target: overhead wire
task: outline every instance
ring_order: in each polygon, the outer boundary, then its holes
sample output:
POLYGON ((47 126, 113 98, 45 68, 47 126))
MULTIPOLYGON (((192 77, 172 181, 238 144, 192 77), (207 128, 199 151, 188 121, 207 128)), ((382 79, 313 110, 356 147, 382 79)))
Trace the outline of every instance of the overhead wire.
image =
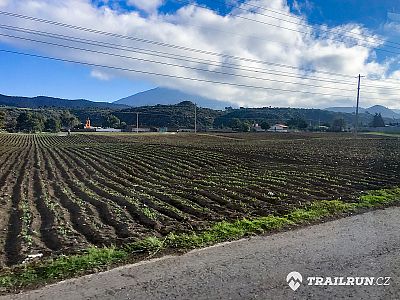
POLYGON ((261 90, 280 91, 286 92, 308 94, 324 96, 337 97, 342 98, 351 97, 353 96, 337 95, 327 93, 323 93, 307 91, 303 91, 286 89, 267 87, 261 86, 257 86, 246 84, 235 83, 196 78, 191 77, 179 76, 154 72, 140 70, 122 67, 112 66, 94 63, 80 61, 68 59, 65 59, 47 56, 21 52, 4 49, 0 49, 0 52, 13 54, 45 59, 50 60, 85 65, 95 67, 117 70, 122 71, 131 72, 141 74, 151 75, 188 80, 198 82, 203 82, 220 84, 224 85, 241 87, 257 89, 261 90))
POLYGON ((0 10, 0 15, 2 15, 24 19, 42 23, 47 24, 54 25, 66 28, 92 33, 124 39, 129 40, 165 47, 186 51, 232 59, 241 61, 272 65, 278 67, 294 69, 301 70, 307 72, 319 73, 338 76, 348 78, 353 78, 354 76, 348 74, 344 74, 313 69, 311 68, 304 68, 283 64, 271 62, 255 59, 220 53, 211 51, 187 47, 153 40, 141 38, 133 36, 113 33, 74 25, 30 16, 9 12, 4 11, 0 10))
POLYGON ((279 73, 273 71, 275 70, 256 67, 244 67, 224 61, 224 62, 219 61, 202 59, 176 54, 166 52, 123 45, 119 45, 102 41, 101 42, 84 38, 77 38, 60 34, 55 34, 43 31, 33 30, 25 28, 0 24, 0 28, 47 37, 68 41, 80 43, 124 51, 134 51, 141 54, 166 58, 194 63, 199 63, 217 67, 235 69, 248 72, 259 73, 273 75, 286 75, 289 77, 304 79, 311 79, 319 81, 334 83, 340 83, 353 86, 353 84, 348 83, 348 81, 337 80, 333 81, 323 77, 318 77, 302 74, 287 72, 279 70, 279 73), (266 70, 273 70, 271 71, 264 71, 266 70))
MULTIPOLYGON (((87 28, 64 23, 17 14, 8 12, 0 11, 0 14, 8 16, 17 17, 34 21, 41 22, 48 24, 61 26, 79 30, 87 31, 92 33, 108 35, 117 37, 121 38, 132 39, 136 41, 143 42, 148 42, 151 44, 158 45, 166 47, 171 47, 175 49, 179 49, 218 56, 231 58, 237 60, 242 60, 250 62, 265 63, 269 64, 273 66, 296 69, 304 71, 326 74, 331 74, 335 76, 340 76, 350 78, 354 77, 349 75, 339 73, 329 72, 306 68, 302 68, 288 65, 268 62, 253 59, 245 58, 203 50, 191 48, 155 41, 133 37, 101 31, 87 28)), ((245 77, 260 80, 264 80, 266 79, 257 78, 250 76, 239 75, 239 77, 245 77)), ((292 84, 296 84, 296 83, 267 79, 267 81, 275 81, 279 82, 292 84)), ((220 72, 220 74, 236 76, 238 75, 224 72, 220 72)), ((246 71, 253 72, 256 70, 252 70, 240 69, 246 71)), ((312 85, 308 85, 311 86, 325 88, 320 86, 312 85)), ((186 67, 188 66, 183 66, 173 65, 179 67, 186 67)), ((200 71, 210 71, 208 70, 200 69, 200 71)), ((305 78, 305 76, 299 76, 299 78, 305 78)), ((102 54, 111 55, 108 53, 104 53, 102 54)), ((339 90, 337 87, 333 89, 339 90)), ((155 63, 162 63, 160 62, 152 62, 155 63)), ((329 88, 331 87, 324 87, 329 88)))
MULTIPOLYGON (((400 46, 399 42, 388 41, 388 40, 374 36, 359 33, 351 32, 346 32, 346 34, 341 33, 337 34, 339 30, 326 29, 320 28, 324 25, 318 24, 314 24, 312 25, 304 23, 305 20, 303 18, 296 16, 292 14, 283 13, 276 10, 271 9, 264 6, 257 5, 250 3, 247 1, 242 3, 238 6, 234 6, 234 4, 227 3, 220 0, 215 0, 212 2, 216 2, 227 6, 234 7, 235 10, 238 10, 251 13, 257 15, 259 15, 277 20, 297 25, 326 33, 333 33, 341 36, 350 37, 347 35, 353 35, 361 37, 362 39, 358 38, 354 38, 358 40, 372 39, 376 41, 388 43, 400 46), (243 8, 243 6, 255 8, 264 11, 270 12, 299 20, 303 23, 301 23, 296 22, 265 14, 265 13, 258 11, 251 10, 243 8)), ((181 3, 185 2, 189 4, 196 6, 200 4, 195 4, 186 0, 174 0, 181 3)))
MULTIPOLYGON (((197 70, 206 72, 233 76, 254 79, 258 80, 273 81, 292 84, 301 84, 286 81, 249 76, 224 72, 210 70, 187 66, 162 62, 158 61, 144 59, 130 56, 120 55, 113 53, 103 52, 91 49, 86 49, 44 41, 0 33, 0 35, 8 37, 61 47, 90 52, 94 52, 107 55, 116 56, 124 58, 147 62, 160 64, 164 64, 172 66, 197 70)), ((125 48, 125 46, 121 47, 115 44, 99 42, 97 41, 72 37, 63 35, 40 31, 32 30, 30 29, 0 24, 0 28, 36 35, 69 41, 78 43, 82 43, 86 45, 92 45, 101 47, 126 51, 134 50, 137 48, 131 47, 125 48)), ((335 80, 328 80, 315 77, 310 77, 305 75, 299 76, 291 75, 294 73, 283 72, 279 73, 253 70, 248 68, 227 66, 226 67, 243 71, 261 73, 296 78, 307 80, 311 79, 317 81, 353 86, 353 83, 335 80)), ((139 50, 134 52, 142 54, 160 57, 175 59, 175 57, 171 55, 167 56, 164 55, 147 53, 139 50)), ((336 87, 335 88, 306 84, 302 85, 346 91, 353 91, 348 89, 343 89, 336 87)), ((224 67, 224 64, 207 64, 207 65, 219 67, 224 67)), ((196 60, 189 60, 181 59, 184 61, 203 63, 202 61, 196 60)), ((367 87, 386 88, 388 86, 382 86, 370 85, 367 87)), ((400 90, 399 88, 393 88, 390 90, 400 90)))
MULTIPOLYGON (((284 68, 302 70, 300 71, 315 73, 324 74, 347 78, 351 78, 355 77, 352 75, 335 72, 324 71, 311 68, 298 67, 285 64, 277 63, 237 56, 198 49, 166 43, 137 37, 113 33, 74 25, 50 20, 44 19, 16 13, 4 11, 0 10, 0 15, 24 19, 37 22, 59 26, 66 28, 98 34, 108 36, 129 40, 160 46, 165 47, 198 53, 215 56, 233 59, 234 60, 264 64, 284 68)), ((400 53, 396 52, 390 52, 396 54, 400 54, 400 53)))
POLYGON ((173 63, 163 62, 135 57, 131 56, 123 55, 107 52, 92 49, 88 49, 72 46, 59 44, 45 41, 41 41, 28 38, 21 37, 0 33, 0 36, 4 36, 18 39, 22 40, 31 41, 44 44, 49 45, 71 49, 93 53, 134 60, 138 61, 151 63, 188 69, 204 72, 215 74, 225 75, 263 81, 274 82, 297 85, 313 87, 325 89, 329 89, 343 91, 348 91, 352 93, 353 89, 344 89, 337 87, 333 87, 323 86, 312 84, 293 82, 275 79, 264 78, 244 75, 231 73, 205 69, 194 67, 175 64, 173 63))

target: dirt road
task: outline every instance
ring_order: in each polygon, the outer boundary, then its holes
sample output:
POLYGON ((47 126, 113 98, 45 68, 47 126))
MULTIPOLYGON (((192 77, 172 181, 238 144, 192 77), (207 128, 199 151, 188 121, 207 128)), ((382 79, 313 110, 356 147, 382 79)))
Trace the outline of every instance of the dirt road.
MULTIPOLYGON (((353 297, 357 299, 400 299, 400 207, 371 212, 296 230, 263 237, 257 237, 190 252, 182 256, 164 258, 123 267, 107 272, 66 281, 34 291, 18 295, 7 296, 0 299, 151 299, 343 299, 353 297), (390 277, 389 285, 359 286, 309 286, 307 278, 316 276, 327 277, 340 277, 359 276, 375 277, 375 284, 377 277, 390 277), (295 292, 287 285, 286 276, 293 271, 301 273, 303 281, 295 292)), ((382 279, 377 282, 382 285, 387 279, 382 279)))

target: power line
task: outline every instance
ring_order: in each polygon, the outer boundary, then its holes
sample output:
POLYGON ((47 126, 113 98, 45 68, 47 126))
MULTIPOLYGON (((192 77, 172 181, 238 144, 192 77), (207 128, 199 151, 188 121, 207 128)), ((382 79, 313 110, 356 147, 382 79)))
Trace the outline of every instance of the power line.
POLYGON ((212 70, 203 69, 195 67, 186 66, 170 63, 157 61, 153 60, 145 59, 129 56, 106 52, 91 49, 87 49, 78 47, 70 46, 49 42, 36 40, 28 38, 14 36, 0 33, 0 36, 4 36, 24 40, 60 47, 82 51, 101 54, 116 57, 151 63, 182 68, 205 72, 215 74, 225 75, 263 81, 274 82, 280 83, 297 85, 313 87, 325 89, 337 90, 344 91, 348 91, 350 92, 354 90, 348 89, 344 89, 336 87, 321 86, 312 84, 292 82, 288 81, 273 79, 250 76, 231 73, 223 72, 212 70))
POLYGON ((390 83, 391 82, 395 84, 399 84, 400 80, 400 79, 384 78, 386 79, 377 79, 365 78, 365 80, 372 81, 372 82, 377 81, 384 83, 386 82, 390 83))
POLYGON ((278 91, 296 93, 308 94, 326 96, 342 98, 350 97, 352 96, 341 95, 337 95, 325 93, 312 92, 308 91, 302 91, 285 89, 266 87, 235 83, 226 82, 204 79, 172 75, 146 71, 106 65, 85 62, 67 59, 57 58, 53 57, 21 52, 13 51, 4 49, 0 49, 0 52, 39 58, 70 63, 85 65, 95 67, 105 68, 110 69, 122 71, 132 72, 142 74, 152 75, 193 81, 198 82, 202 82, 219 84, 248 88, 273 91, 278 91))
MULTIPOLYGON (((302 23, 295 22, 288 20, 265 14, 260 12, 256 12, 248 9, 245 9, 239 6, 238 7, 228 3, 223 2, 219 0, 215 0, 213 1, 219 3, 233 7, 239 10, 266 17, 278 20, 297 25, 305 27, 322 32, 327 33, 334 33, 340 36, 348 37, 348 35, 338 33, 331 29, 323 29, 316 25, 311 25, 302 23)), ((297 19, 303 22, 305 19, 289 14, 287 14, 274 10, 261 6, 256 5, 246 2, 242 3, 242 5, 264 10, 265 11, 272 12, 276 14, 283 15, 288 17, 297 19)), ((350 37, 355 39, 365 41, 366 38, 371 39, 382 42, 389 43, 397 45, 400 45, 400 43, 396 42, 388 41, 384 39, 374 36, 366 35, 358 33, 351 32, 347 32, 347 34, 359 36, 363 38, 363 39, 352 37, 350 37)), ((201 5, 195 4, 191 5, 202 7, 201 5)), ((175 0, 179 2, 184 2, 184 0, 175 0)), ((323 26, 319 24, 318 24, 318 26, 323 26)), ((202 8, 207 8, 206 6, 202 8)), ((391 47, 393 46, 388 46, 391 47)))
MULTIPOLYGON (((88 31, 89 32, 122 38, 127 39, 136 40, 136 41, 149 43, 167 47, 170 47, 183 50, 190 51, 212 55, 215 55, 235 59, 255 62, 260 63, 273 65, 281 67, 303 70, 303 71, 310 72, 339 76, 343 77, 352 78, 352 76, 345 74, 336 73, 332 72, 320 71, 313 69, 308 69, 302 68, 281 64, 272 63, 258 60, 243 58, 238 57, 224 54, 216 53, 209 51, 202 50, 184 47, 155 41, 149 40, 107 32, 77 26, 49 20, 18 14, 4 11, 0 11, 0 14, 13 17, 21 18, 44 23, 49 24, 61 26, 78 30, 88 31)), ((394 52, 390 52, 393 53, 398 54, 400 53, 394 52)), ((207 9, 207 7, 202 7, 207 9)))
MULTIPOLYGON (((274 24, 259 20, 253 19, 238 15, 235 15, 234 17, 242 19, 249 21, 258 23, 278 28, 284 29, 289 31, 296 32, 304 34, 310 34, 310 32, 300 30, 286 27, 281 25, 274 24)), ((246 10, 242 8, 238 8, 238 9, 255 14, 262 15, 283 21, 286 21, 290 23, 293 23, 289 21, 271 16, 246 10)), ((376 46, 371 48, 375 49, 375 50, 398 55, 400 54, 400 52, 396 52, 388 50, 383 49, 376 46)), ((337 34, 340 36, 357 40, 364 42, 370 43, 370 42, 364 39, 359 38, 355 37, 351 37, 341 34, 337 34)), ((191 5, 197 7, 209 10, 213 10, 205 6, 191 3, 191 5)), ((396 49, 400 49, 400 47, 390 46, 391 45, 386 45, 386 47, 394 48, 396 49)), ((336 41, 343 42, 343 40, 340 40, 336 38, 329 38, 336 41)), ((313 27, 311 25, 301 24, 294 23, 301 26, 309 26, 313 27)), ((319 29, 320 31, 324 31, 325 30, 319 29)))
MULTIPOLYGON (((273 66, 304 71, 305 72, 324 74, 347 78, 353 78, 353 76, 351 75, 333 72, 323 71, 310 68, 304 68, 283 64, 241 57, 209 51, 192 48, 151 40, 130 36, 112 33, 83 27, 39 18, 34 17, 0 10, 0 15, 2 15, 24 19, 42 23, 59 26, 76 30, 88 32, 102 35, 115 37, 123 39, 131 40, 154 45, 187 51, 221 57, 228 58, 241 61, 257 63, 273 66)), ((390 52, 393 53, 398 54, 400 53, 394 52, 390 52)), ((155 51, 153 50, 147 50, 150 51, 155 51)))
POLYGON ((279 71, 279 73, 267 71, 263 68, 253 67, 251 69, 226 62, 221 65, 221 62, 217 61, 200 59, 166 52, 152 50, 115 44, 104 42, 100 42, 93 40, 82 38, 77 38, 60 34, 55 35, 55 34, 47 32, 28 29, 26 28, 11 26, 0 24, 0 28, 20 32, 63 40, 73 42, 86 44, 96 46, 124 51, 133 51, 145 55, 154 56, 195 63, 199 63, 217 67, 235 69, 248 72, 282 76, 283 73, 287 77, 303 79, 312 79, 317 81, 335 83, 341 83, 345 85, 354 85, 345 81, 337 80, 334 81, 324 78, 302 75, 293 75, 297 73, 279 71))
MULTIPOLYGON (((301 85, 313 87, 324 88, 345 91, 352 91, 352 90, 335 87, 327 87, 318 85, 294 82, 250 76, 230 73, 210 70, 187 66, 163 62, 151 60, 130 56, 122 55, 90 49, 87 49, 50 42, 38 40, 17 36, 5 34, 0 33, 1 37, 2 36, 35 42, 44 44, 72 49, 89 52, 99 53, 100 54, 129 59, 140 61, 166 65, 183 68, 196 70, 205 72, 239 77, 266 81, 301 85)), ((320 79, 313 77, 309 78, 305 76, 293 76, 270 72, 263 72, 267 74, 272 74, 280 76, 292 77, 299 78, 304 80, 309 79, 313 79, 317 81, 328 82, 337 84, 341 84, 353 86, 353 84, 346 82, 320 79)), ((69 39, 64 36, 59 39, 70 41, 87 44, 85 41, 81 41, 77 38, 73 38, 69 39)), ((93 45, 106 48, 121 49, 117 47, 105 46, 100 44, 95 42, 96 43, 88 43, 89 45, 93 45)), ((17 29, 17 31, 32 34, 36 33, 31 31, 27 31, 17 29)), ((47 35, 45 37, 60 38, 51 34, 47 35)), ((379 86, 371 85, 368 87, 374 87, 379 88, 379 86)), ((400 90, 399 88, 393 88, 390 90, 400 90)), ((379 93, 382 94, 393 95, 390 93, 379 93)), ((3 28, 4 25, 0 24, 0 28, 3 28)), ((380 88, 386 88, 388 87, 382 86, 380 88)), ((244 70, 241 68, 237 68, 235 69, 244 70)), ((5 29, 11 29, 6 27, 5 25, 5 29)), ((128 51, 122 48, 121 50, 128 51)), ((248 69, 243 69, 246 71, 248 69)))
MULTIPOLYGON (((291 31, 305 34, 309 34, 310 33, 305 31, 289 28, 288 28, 284 26, 274 24, 262 21, 249 18, 241 16, 235 16, 235 17, 258 23, 275 27, 291 31)), ((371 47, 375 50, 398 55, 400 54, 400 52, 398 52, 387 50, 377 47, 371 47)), ((332 40, 342 42, 344 41, 334 38, 329 38, 332 40)), ((387 45, 386 47, 392 47, 390 48, 400 49, 400 47, 390 46, 387 45)), ((360 39, 354 38, 356 37, 351 37, 352 39, 356 39, 362 41, 367 42, 367 41, 360 39)))
POLYGON ((227 58, 249 62, 272 65, 285 68, 296 69, 308 72, 318 73, 332 75, 349 78, 354 78, 350 75, 332 72, 316 70, 317 69, 303 68, 297 67, 289 65, 276 63, 260 60, 219 53, 214 52, 210 51, 181 46, 157 41, 130 36, 107 32, 69 24, 34 17, 20 14, 3 11, 0 10, 0 15, 2 15, 24 19, 42 23, 47 24, 59 26, 72 29, 108 36, 129 40, 146 43, 159 46, 175 49, 194 52, 197 53, 215 56, 227 58))
MULTIPOLYGON (((258 60, 251 59, 238 57, 219 53, 215 53, 208 51, 203 50, 195 49, 159 42, 137 38, 110 33, 86 28, 68 24, 53 21, 31 17, 12 13, 1 11, 0 10, 0 14, 16 17, 22 17, 22 18, 49 24, 57 25, 79 30, 89 31, 90 32, 108 35, 114 36, 131 39, 137 39, 141 41, 148 41, 158 45, 167 46, 178 47, 176 48, 181 49, 188 50, 186 49, 197 51, 200 53, 205 53, 225 57, 229 57, 233 59, 243 60, 263 63, 267 63, 266 62, 258 60)), ((332 74, 336 76, 350 77, 351 76, 343 74, 337 73, 327 72, 310 69, 306 69, 282 64, 270 63, 269 64, 276 66, 297 69, 305 71, 328 74, 332 74)))

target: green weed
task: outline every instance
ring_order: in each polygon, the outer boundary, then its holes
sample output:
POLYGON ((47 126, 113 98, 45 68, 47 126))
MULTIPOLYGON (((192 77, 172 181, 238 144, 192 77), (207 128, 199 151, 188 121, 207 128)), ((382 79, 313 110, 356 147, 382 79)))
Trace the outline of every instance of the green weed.
POLYGON ((296 209, 282 217, 272 215, 253 219, 243 219, 230 222, 224 221, 216 223, 206 230, 201 232, 179 233, 170 233, 165 238, 155 237, 148 237, 142 240, 128 244, 119 249, 115 247, 98 248, 94 247, 88 249, 85 253, 68 256, 63 256, 37 264, 19 266, 2 272, 0 276, 0 287, 11 289, 15 289, 34 284, 44 283, 54 280, 60 280, 103 268, 117 263, 126 262, 135 253, 140 252, 155 253, 167 248, 178 249, 190 249, 202 247, 225 241, 238 239, 246 236, 258 234, 287 227, 310 222, 341 213, 353 211, 360 208, 367 208, 378 207, 400 201, 400 188, 370 191, 360 197, 358 203, 348 203, 338 200, 324 200, 311 203, 302 208, 296 209))

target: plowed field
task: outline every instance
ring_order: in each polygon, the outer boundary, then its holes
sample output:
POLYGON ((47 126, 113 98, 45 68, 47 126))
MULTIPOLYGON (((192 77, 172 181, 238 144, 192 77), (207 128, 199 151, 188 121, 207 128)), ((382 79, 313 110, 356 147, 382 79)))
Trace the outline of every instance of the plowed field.
POLYGON ((163 236, 172 231, 179 232, 202 229, 217 221, 274 214, 282 215, 294 208, 316 200, 335 199, 352 202, 364 191, 400 185, 400 139, 387 137, 362 137, 356 140, 349 135, 321 134, 273 134, 241 135, 227 134, 222 136, 184 134, 170 135, 75 135, 67 136, 45 135, 22 135, 0 134, 0 265, 13 265, 21 262, 31 254, 41 253, 45 256, 74 253, 93 245, 117 245, 141 239, 147 236, 163 236))

